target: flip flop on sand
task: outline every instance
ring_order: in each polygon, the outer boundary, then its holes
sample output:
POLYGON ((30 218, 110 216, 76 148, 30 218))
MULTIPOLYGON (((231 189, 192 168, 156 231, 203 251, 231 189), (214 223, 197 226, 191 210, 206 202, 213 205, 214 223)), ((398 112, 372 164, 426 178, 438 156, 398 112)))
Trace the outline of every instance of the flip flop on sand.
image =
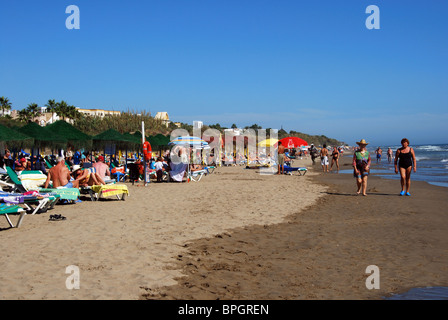
POLYGON ((401 191, 399 195, 401 196, 405 195, 405 191, 401 191))
POLYGON ((55 215, 50 215, 50 217, 49 221, 57 221, 66 220, 66 217, 63 216, 59 214, 55 215))

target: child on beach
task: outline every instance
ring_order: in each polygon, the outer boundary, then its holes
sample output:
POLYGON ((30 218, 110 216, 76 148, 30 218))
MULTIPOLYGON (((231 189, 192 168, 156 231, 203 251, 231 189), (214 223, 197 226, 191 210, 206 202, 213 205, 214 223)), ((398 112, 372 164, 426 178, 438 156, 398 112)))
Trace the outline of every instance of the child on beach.
POLYGON ((156 162, 154 166, 156 171, 157 181, 158 182, 162 182, 163 169, 164 167, 162 157, 158 157, 156 162))

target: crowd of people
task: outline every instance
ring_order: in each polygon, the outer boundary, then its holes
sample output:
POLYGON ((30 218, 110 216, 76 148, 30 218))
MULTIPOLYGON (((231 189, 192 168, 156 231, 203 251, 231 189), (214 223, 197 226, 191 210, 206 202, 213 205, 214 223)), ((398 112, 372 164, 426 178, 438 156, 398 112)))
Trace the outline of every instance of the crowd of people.
MULTIPOLYGON (((17 173, 28 170, 39 170, 48 177, 43 187, 47 188, 51 182, 53 187, 74 187, 98 185, 103 185, 114 173, 112 168, 120 166, 115 155, 111 155, 107 164, 103 155, 95 156, 87 152, 67 150, 64 156, 47 156, 35 155, 31 156, 22 150, 14 158, 7 148, 0 157, 0 173, 6 174, 6 167, 10 167, 17 173)), ((334 146, 329 149, 325 143, 319 150, 312 144, 305 150, 299 148, 288 149, 279 142, 277 149, 277 163, 278 169, 277 174, 285 174, 285 163, 289 163, 293 159, 310 155, 313 165, 318 157, 324 173, 332 171, 334 165, 336 172, 340 172, 339 160, 345 148, 334 146)), ((386 152, 389 163, 394 163, 396 173, 400 174, 401 188, 400 195, 410 196, 411 172, 417 169, 414 150, 409 145, 409 140, 404 139, 401 141, 402 147, 395 151, 395 157, 390 146, 386 152)), ((367 148, 368 143, 363 139, 357 143, 358 147, 354 150, 352 163, 353 167, 353 174, 356 179, 357 187, 357 194, 366 195, 368 177, 372 160, 367 148)), ((170 151, 166 150, 157 157, 151 158, 148 163, 149 170, 156 172, 156 182, 163 182, 163 174, 172 170, 170 151)), ((191 160, 194 164, 190 167, 192 171, 204 169, 201 162, 215 162, 213 156, 209 154, 203 159, 201 154, 190 153, 180 149, 177 155, 182 162, 187 163, 191 160)), ((220 163, 225 164, 231 163, 238 164, 247 164, 259 158, 273 158, 269 155, 244 155, 240 153, 231 154, 223 152, 220 163)), ((130 166, 131 170, 130 177, 137 180, 144 174, 145 162, 138 158, 130 166)), ((379 146, 375 151, 377 164, 381 162, 383 150, 379 146)))
MULTIPOLYGON (((398 148, 394 154, 393 150, 389 147, 386 152, 388 164, 394 163, 395 173, 400 175, 401 191, 398 195, 403 196, 410 196, 411 174, 412 171, 416 172, 417 166, 414 149, 409 146, 409 140, 405 138, 401 140, 402 147, 398 148)), ((368 142, 364 138, 357 143, 358 147, 354 149, 352 162, 353 170, 353 175, 356 180, 357 189, 356 194, 367 195, 367 182, 370 170, 372 160, 369 152, 367 149, 368 142)), ((345 150, 341 147, 334 146, 329 149, 325 143, 319 150, 312 143, 308 150, 313 164, 316 164, 316 159, 319 158, 323 173, 328 173, 332 171, 334 165, 336 172, 340 171, 339 160, 345 150)), ((292 160, 287 151, 280 141, 278 148, 278 174, 284 174, 285 161, 292 160)), ((380 164, 383 152, 381 147, 375 148, 376 162, 380 164)))
POLYGON ((106 180, 110 180, 111 176, 111 166, 118 165, 115 156, 111 156, 109 163, 105 164, 105 158, 101 155, 93 157, 88 153, 82 153, 78 151, 74 153, 70 152, 66 152, 64 156, 47 155, 49 156, 35 155, 32 156, 22 150, 14 157, 9 149, 5 149, 3 155, 0 156, 0 174, 7 175, 7 166, 18 175, 25 171, 39 171, 48 177, 43 187, 46 188, 51 187, 55 188, 60 187, 75 188, 83 186, 104 185, 106 180))

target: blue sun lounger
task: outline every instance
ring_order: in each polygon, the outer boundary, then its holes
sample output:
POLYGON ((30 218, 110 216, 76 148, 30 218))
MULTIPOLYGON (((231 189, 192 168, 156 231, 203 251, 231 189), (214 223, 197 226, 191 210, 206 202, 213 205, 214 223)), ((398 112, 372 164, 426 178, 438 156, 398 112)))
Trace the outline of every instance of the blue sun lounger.
POLYGON ((284 166, 284 170, 285 174, 289 174, 291 175, 294 173, 292 172, 296 172, 300 175, 305 175, 307 171, 307 168, 305 167, 292 167, 285 165, 284 166))

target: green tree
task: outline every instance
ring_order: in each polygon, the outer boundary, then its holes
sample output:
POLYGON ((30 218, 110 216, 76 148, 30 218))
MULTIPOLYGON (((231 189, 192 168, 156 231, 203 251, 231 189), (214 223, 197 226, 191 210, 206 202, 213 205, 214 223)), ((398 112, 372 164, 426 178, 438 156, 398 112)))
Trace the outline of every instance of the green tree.
POLYGON ((58 116, 63 120, 65 121, 66 118, 68 118, 69 108, 68 104, 63 100, 59 102, 56 105, 55 111, 57 115, 58 116))
POLYGON ((10 103, 8 98, 2 96, 1 98, 0 96, 0 107, 2 111, 2 115, 3 117, 6 110, 11 110, 12 104, 10 103))
POLYGON ((30 103, 27 108, 26 110, 27 110, 29 117, 32 121, 33 120, 41 114, 40 110, 39 109, 38 104, 34 103, 30 103))
POLYGON ((46 110, 47 112, 52 114, 52 122, 54 122, 54 115, 56 112, 57 104, 55 100, 54 99, 52 100, 48 100, 47 104, 45 105, 47 109, 46 110))
POLYGON ((29 112, 27 108, 23 109, 18 112, 18 120, 21 122, 27 122, 29 121, 31 117, 29 112))
POLYGON ((237 125, 236 124, 232 124, 231 128, 234 129, 238 128, 237 127, 237 125))
POLYGON ((75 120, 79 119, 81 115, 80 113, 75 106, 69 105, 71 106, 67 106, 67 117, 70 119, 75 120))

